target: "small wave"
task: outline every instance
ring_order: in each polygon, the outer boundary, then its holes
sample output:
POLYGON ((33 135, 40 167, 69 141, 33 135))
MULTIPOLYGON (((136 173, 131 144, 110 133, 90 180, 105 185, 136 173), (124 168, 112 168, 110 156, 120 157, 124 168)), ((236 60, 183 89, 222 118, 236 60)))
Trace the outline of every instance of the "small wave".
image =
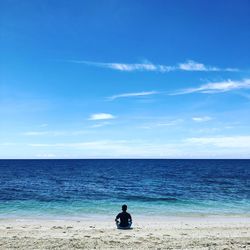
POLYGON ((155 197, 139 196, 125 196, 124 198, 131 201, 135 201, 148 202, 156 202, 161 201, 170 202, 174 202, 178 201, 178 199, 173 197, 155 197))
POLYGON ((215 184, 224 185, 230 186, 234 185, 231 181, 223 180, 209 179, 210 180, 205 180, 205 183, 211 184, 215 184))

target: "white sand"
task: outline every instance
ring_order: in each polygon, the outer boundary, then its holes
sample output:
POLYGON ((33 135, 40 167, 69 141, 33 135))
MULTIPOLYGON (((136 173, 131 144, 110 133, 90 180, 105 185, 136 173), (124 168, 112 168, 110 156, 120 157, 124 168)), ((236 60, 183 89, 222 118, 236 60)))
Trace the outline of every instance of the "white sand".
POLYGON ((97 219, 63 220, 39 219, 4 219, 0 220, 0 249, 23 249, 27 250, 44 249, 159 249, 234 249, 250 249, 250 218, 234 218, 230 217, 226 218, 207 217, 201 218, 169 218, 165 217, 159 218, 151 218, 144 222, 144 218, 134 218, 133 230, 116 230, 113 218, 108 218, 98 221, 97 219))

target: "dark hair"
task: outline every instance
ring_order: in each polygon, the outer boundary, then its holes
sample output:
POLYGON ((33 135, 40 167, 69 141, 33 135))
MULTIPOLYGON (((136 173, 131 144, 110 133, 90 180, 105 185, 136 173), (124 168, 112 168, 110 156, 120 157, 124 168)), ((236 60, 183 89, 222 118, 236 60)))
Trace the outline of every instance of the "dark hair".
POLYGON ((127 210, 127 205, 125 204, 123 205, 122 206, 122 210, 125 211, 127 210))

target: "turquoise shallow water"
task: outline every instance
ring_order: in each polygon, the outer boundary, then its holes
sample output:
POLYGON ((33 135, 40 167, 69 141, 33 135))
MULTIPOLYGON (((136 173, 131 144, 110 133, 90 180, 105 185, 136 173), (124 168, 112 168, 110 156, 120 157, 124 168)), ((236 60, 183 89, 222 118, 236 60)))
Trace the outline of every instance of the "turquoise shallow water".
POLYGON ((74 218, 101 215, 113 216, 120 210, 120 206, 124 203, 128 204, 130 211, 135 215, 162 216, 204 216, 208 215, 245 216, 250 216, 250 160, 245 160, 0 160, 0 218, 13 217, 49 217, 58 218, 67 217, 74 218))
MULTIPOLYGON (((80 202, 78 201, 70 203, 66 202, 51 202, 25 201, 15 201, 12 202, 1 204, 0 209, 0 218, 29 217, 43 217, 58 218, 69 217, 76 218, 97 215, 102 215, 113 216, 119 211, 122 203, 94 202, 80 202)), ((212 203, 208 202, 192 204, 184 204, 167 205, 162 203, 148 204, 143 204, 134 202, 129 204, 129 209, 134 215, 155 216, 188 216, 197 217, 209 215, 234 216, 250 216, 250 204, 240 204, 243 205, 240 210, 238 204, 230 204, 212 203)))

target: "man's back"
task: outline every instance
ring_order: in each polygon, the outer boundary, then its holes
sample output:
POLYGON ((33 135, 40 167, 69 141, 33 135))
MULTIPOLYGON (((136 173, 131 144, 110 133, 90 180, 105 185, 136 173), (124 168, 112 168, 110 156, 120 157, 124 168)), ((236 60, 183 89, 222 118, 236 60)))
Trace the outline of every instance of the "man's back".
POLYGON ((116 220, 119 219, 120 219, 120 222, 119 226, 122 227, 127 227, 129 224, 129 222, 132 222, 132 219, 130 214, 125 211, 124 211, 120 213, 116 216, 116 220))

